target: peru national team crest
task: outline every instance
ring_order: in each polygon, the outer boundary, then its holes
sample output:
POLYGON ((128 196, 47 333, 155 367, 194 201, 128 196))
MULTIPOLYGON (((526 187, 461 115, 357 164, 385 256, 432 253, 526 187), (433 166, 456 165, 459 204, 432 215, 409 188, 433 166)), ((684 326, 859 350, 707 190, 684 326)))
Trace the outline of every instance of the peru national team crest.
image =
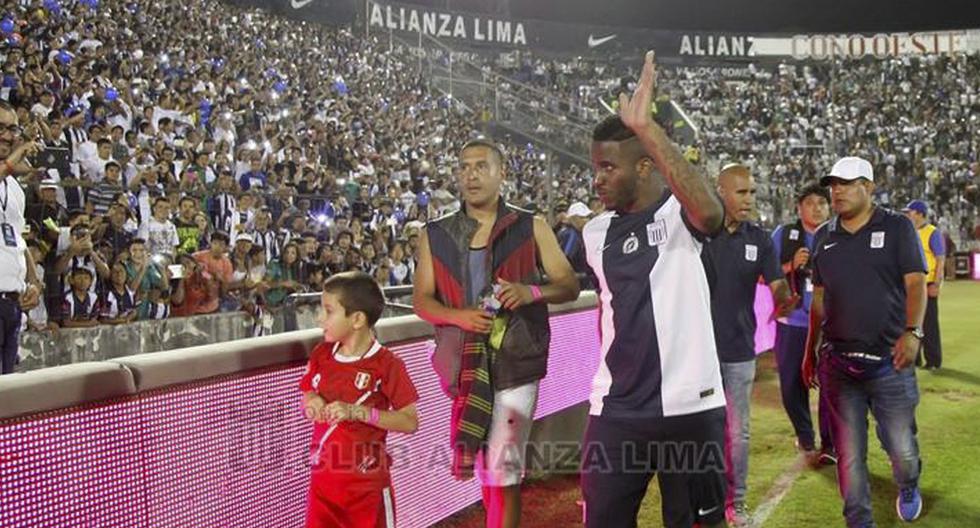
POLYGON ((371 381, 371 374, 364 372, 358 372, 355 378, 354 384, 356 388, 360 390, 364 390, 368 388, 371 381))

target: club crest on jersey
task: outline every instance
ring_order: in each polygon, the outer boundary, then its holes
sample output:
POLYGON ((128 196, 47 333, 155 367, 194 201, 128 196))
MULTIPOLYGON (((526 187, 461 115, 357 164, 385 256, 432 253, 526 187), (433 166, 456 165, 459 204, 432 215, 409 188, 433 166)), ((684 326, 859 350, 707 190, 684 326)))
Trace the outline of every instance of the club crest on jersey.
POLYGON ((321 376, 318 372, 312 379, 312 386, 315 390, 317 388, 319 383, 321 379, 321 376))
POLYGON ((791 229, 790 233, 789 234, 789 239, 794 241, 799 240, 799 231, 796 229, 791 229))
POLYGON ((666 242, 668 237, 668 233, 665 219, 662 219, 655 222, 647 224, 646 229, 647 229, 648 243, 650 246, 654 246, 662 244, 666 242))
POLYGON ((635 233, 631 233, 629 237, 624 242, 622 250, 623 254, 630 254, 636 252, 639 247, 639 240, 635 233))
POLYGON ((365 390, 369 386, 371 379, 371 374, 364 372, 358 372, 355 377, 354 384, 357 389, 361 390, 365 390))
POLYGON ((753 262, 757 262, 758 250, 757 245, 750 244, 745 244, 745 260, 753 262))
POLYGON ((883 248, 885 240, 885 231, 879 231, 877 232, 872 232, 870 244, 870 248, 883 248))

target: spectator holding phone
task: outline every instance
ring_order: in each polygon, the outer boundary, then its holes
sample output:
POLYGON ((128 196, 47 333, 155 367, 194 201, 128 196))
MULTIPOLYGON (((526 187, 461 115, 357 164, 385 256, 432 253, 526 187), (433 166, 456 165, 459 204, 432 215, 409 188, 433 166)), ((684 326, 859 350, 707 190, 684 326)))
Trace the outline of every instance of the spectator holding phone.
POLYGON ((217 312, 218 303, 220 299, 220 284, 193 256, 184 254, 178 257, 178 264, 172 274, 176 280, 176 286, 171 300, 173 316, 187 316, 217 312))
POLYGON ((65 292, 74 287, 73 271, 78 268, 84 268, 90 271, 89 289, 92 294, 96 293, 100 279, 108 279, 110 272, 109 267, 100 253, 95 250, 90 229, 88 223, 77 223, 70 230, 70 244, 66 252, 61 255, 56 264, 56 272, 65 275, 65 292))
POLYGON ((233 265, 227 254, 230 240, 227 234, 219 231, 214 233, 210 240, 210 248, 193 254, 195 260, 211 278, 218 288, 218 296, 209 300, 206 313, 217 311, 221 300, 229 296, 232 290, 233 282, 233 265))

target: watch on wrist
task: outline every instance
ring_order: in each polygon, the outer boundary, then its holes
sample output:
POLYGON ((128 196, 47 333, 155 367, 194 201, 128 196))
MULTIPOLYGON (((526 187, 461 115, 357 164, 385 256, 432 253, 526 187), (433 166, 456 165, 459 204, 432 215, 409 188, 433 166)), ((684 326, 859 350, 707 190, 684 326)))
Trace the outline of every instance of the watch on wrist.
POLYGON ((905 333, 910 333, 919 340, 921 340, 924 338, 924 334, 921 328, 916 326, 910 326, 905 329, 905 333))

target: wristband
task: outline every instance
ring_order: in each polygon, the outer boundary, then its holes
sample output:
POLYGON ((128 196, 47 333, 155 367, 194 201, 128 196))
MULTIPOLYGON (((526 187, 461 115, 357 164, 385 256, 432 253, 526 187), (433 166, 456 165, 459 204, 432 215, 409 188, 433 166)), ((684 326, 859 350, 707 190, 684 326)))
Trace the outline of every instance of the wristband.
POLYGON ((380 411, 376 408, 372 408, 370 414, 369 418, 368 423, 373 426, 377 426, 380 419, 380 411))
POLYGON ((530 288, 532 295, 533 301, 536 302, 540 301, 543 297, 540 287, 537 285, 531 285, 530 288))

